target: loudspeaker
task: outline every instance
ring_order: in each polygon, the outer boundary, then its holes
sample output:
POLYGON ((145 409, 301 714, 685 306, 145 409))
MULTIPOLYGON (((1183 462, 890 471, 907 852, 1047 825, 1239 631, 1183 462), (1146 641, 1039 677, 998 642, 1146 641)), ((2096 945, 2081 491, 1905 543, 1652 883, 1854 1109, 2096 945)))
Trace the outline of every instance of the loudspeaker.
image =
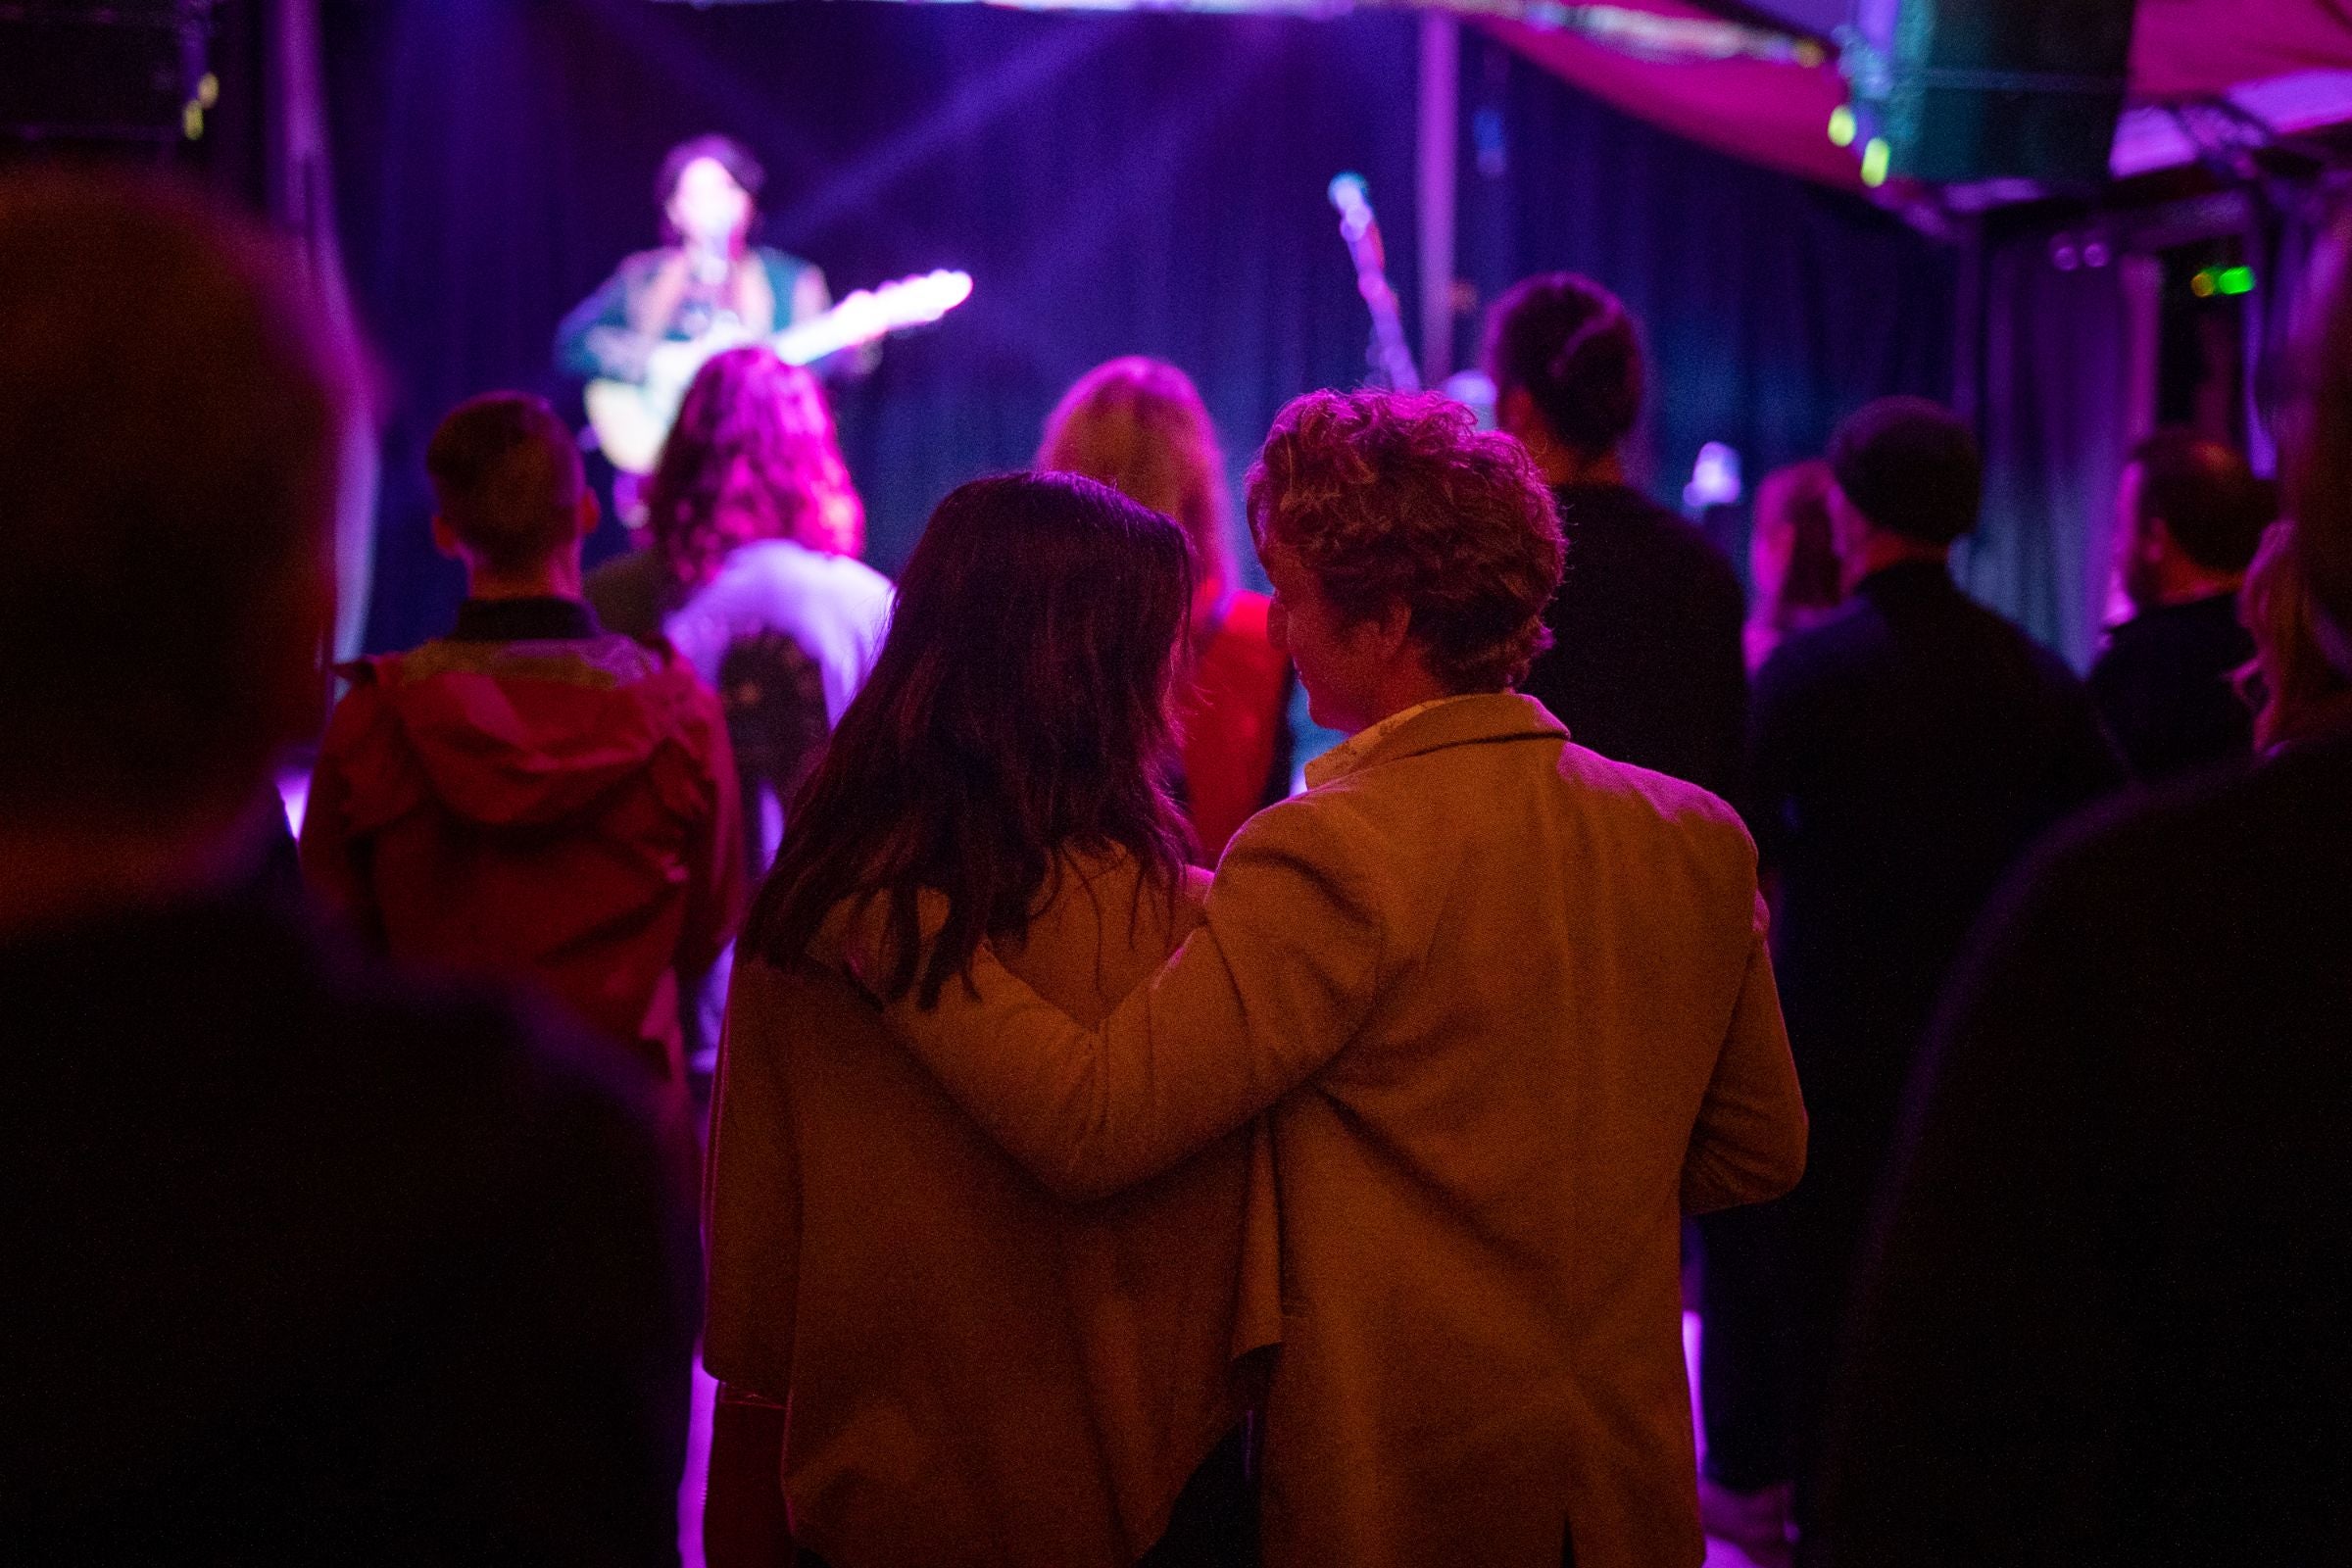
POLYGON ((1882 132, 1889 143, 1891 172, 1936 183, 2017 177, 2061 184, 2097 182, 2107 175, 2115 128, 2125 97, 2134 0, 1860 0, 1856 26, 1884 66, 1872 86, 1882 132))

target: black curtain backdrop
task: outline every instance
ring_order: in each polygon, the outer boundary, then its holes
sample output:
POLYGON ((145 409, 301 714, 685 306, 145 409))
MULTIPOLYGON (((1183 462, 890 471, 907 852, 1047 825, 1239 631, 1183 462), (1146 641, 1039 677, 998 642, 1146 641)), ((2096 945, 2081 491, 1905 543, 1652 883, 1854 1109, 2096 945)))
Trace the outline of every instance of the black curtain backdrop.
MULTIPOLYGON (((1648 411, 1630 459, 1634 481, 1675 506, 1702 444, 1721 440, 1740 452, 1749 491, 1769 468, 1821 454, 1838 419, 1873 397, 1898 392, 1950 397, 1955 270, 1951 251, 1868 203, 1708 151, 1581 95, 1500 44, 1480 37, 1463 48, 1458 269, 1485 302, 1527 273, 1568 268, 1613 289, 1643 323, 1651 369, 1648 411)), ((1465 361, 1477 353, 1478 322, 1465 318, 1460 340, 1465 361)))
MULTIPOLYGON (((462 587, 458 569, 431 552, 419 453, 437 416, 467 394, 508 385, 570 395, 548 364, 555 322, 626 253, 657 242, 651 183, 665 147, 697 131, 721 130, 749 142, 770 172, 762 238, 820 264, 837 291, 934 267, 964 267, 976 277, 975 299, 935 330, 893 341, 876 374, 837 398, 848 457, 869 507, 872 562, 895 570, 945 492, 971 476, 1026 465, 1053 401, 1084 369, 1118 353, 1155 353, 1200 380, 1238 472, 1282 403, 1304 389, 1362 381, 1367 325, 1324 186, 1343 168, 1364 172, 1392 234, 1410 236, 1415 23, 1403 15, 1357 15, 1330 22, 1142 15, 1045 17, 960 7, 791 5, 693 8, 629 0, 328 0, 324 8, 342 217, 355 292, 383 363, 388 415, 370 649, 402 647, 444 630, 462 587)), ((1408 240, 1391 258, 1407 302, 1414 296, 1408 240)), ((621 544, 609 523, 594 551, 621 544)))

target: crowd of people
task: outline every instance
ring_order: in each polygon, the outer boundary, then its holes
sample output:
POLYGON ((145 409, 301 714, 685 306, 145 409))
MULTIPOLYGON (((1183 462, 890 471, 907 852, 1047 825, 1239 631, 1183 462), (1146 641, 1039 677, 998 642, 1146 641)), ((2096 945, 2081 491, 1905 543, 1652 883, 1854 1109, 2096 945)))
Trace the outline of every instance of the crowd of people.
POLYGON ((450 412, 427 450, 435 538, 468 581, 447 636, 325 672, 330 521, 364 402, 357 359, 267 236, 168 187, 33 172, 0 184, 0 483, 16 519, 0 578, 0 986, 19 1046, 2 1060, 0 1560, 672 1563, 694 1354, 717 1380, 702 1545, 713 1565, 1682 1564, 1723 1536, 1760 1564, 2323 1562, 2352 1539, 2346 1448, 2352 877, 2352 287, 2324 311, 2282 491, 2215 440, 2164 430, 2133 451, 2116 504, 2123 620, 2086 678, 1959 588, 1949 557, 1978 521, 1983 463, 1967 424, 1925 399, 1877 400, 1759 492, 1749 575, 1629 484, 1621 457, 1647 394, 1639 323, 1589 278, 1533 277, 1495 304, 1486 342, 1499 429, 1441 395, 1311 391, 1283 409, 1250 466, 1243 514, 1271 595, 1244 586, 1216 430, 1181 369, 1135 357, 1093 369, 1054 409, 1030 471, 973 479, 942 500, 895 585, 860 563, 865 518, 818 381, 751 346, 702 368, 643 495, 642 548, 583 572, 600 507, 567 423, 539 397, 492 391, 450 412), (318 743, 296 854, 270 781, 280 757, 318 743), (1342 744, 1291 777, 1292 688, 1342 744), (1684 1369, 1684 1304, 1699 1310, 1703 1459, 1684 1369))

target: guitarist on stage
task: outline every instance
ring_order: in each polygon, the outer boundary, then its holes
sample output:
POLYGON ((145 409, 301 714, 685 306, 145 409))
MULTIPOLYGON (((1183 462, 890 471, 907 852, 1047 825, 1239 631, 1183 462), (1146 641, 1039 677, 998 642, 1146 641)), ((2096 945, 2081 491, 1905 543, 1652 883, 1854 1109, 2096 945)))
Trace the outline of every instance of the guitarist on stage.
MULTIPOLYGON (((560 368, 575 376, 636 383, 644 379, 649 358, 661 343, 693 341, 716 330, 758 338, 824 313, 832 304, 824 276, 814 265, 771 248, 747 243, 764 172, 746 147, 722 135, 704 135, 679 144, 664 159, 656 186, 670 245, 628 257, 610 278, 566 317, 557 331, 556 356, 560 368)), ((808 368, 820 375, 870 369, 875 350, 870 346, 840 352, 808 368)))

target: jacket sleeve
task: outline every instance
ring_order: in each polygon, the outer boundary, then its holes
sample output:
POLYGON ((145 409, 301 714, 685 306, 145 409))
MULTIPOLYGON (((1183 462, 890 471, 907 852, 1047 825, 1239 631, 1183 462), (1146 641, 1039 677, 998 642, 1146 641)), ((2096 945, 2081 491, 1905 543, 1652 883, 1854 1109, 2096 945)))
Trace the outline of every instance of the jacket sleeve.
POLYGON ((694 689, 694 730, 698 737, 697 760, 706 772, 710 807, 689 835, 686 914, 680 934, 675 962, 681 978, 692 978, 708 970, 741 925, 748 895, 749 871, 744 844, 739 779, 724 720, 714 697, 698 685, 694 689))
POLYGON ((714 1088, 705 1188, 708 1284, 703 1357, 713 1377, 728 1385, 781 1402, 791 1393, 802 1222, 800 1154, 783 1026, 822 1027, 832 1009, 864 1005, 835 977, 784 972, 747 957, 734 971, 714 1088))
POLYGON ((383 941, 381 914, 374 897, 367 844, 354 839, 350 812, 351 783, 346 767, 349 754, 375 721, 382 704, 378 692, 363 678, 338 704, 328 724, 311 776, 297 850, 304 881, 324 908, 374 944, 383 941))
POLYGON ((1152 1176, 1245 1123, 1330 1061, 1358 1031, 1378 997, 1384 966, 1383 879, 1375 843, 1326 803, 1303 801, 1263 811, 1232 841, 1212 886, 1201 925, 1152 980, 1135 990, 1097 1031, 1085 1031, 1012 975, 983 946, 966 986, 951 980, 934 1008, 922 1009, 912 994, 888 1006, 886 1018, 967 1113, 1049 1189, 1071 1201, 1099 1198, 1152 1176))
POLYGON ((1808 1122, 1777 994, 1768 946, 1768 916, 1763 898, 1756 897, 1746 967, 1726 1037, 1704 1098, 1684 1163, 1681 1188, 1683 1211, 1691 1215, 1778 1197, 1795 1187, 1805 1168, 1808 1122))

